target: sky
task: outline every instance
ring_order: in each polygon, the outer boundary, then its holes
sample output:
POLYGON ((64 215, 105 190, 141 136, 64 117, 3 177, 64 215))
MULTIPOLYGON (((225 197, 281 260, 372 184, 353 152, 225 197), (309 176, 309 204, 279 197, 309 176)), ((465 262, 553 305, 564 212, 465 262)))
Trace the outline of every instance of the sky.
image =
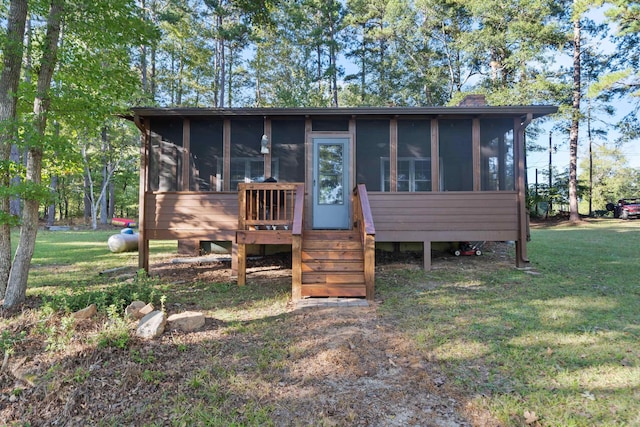
MULTIPOLYGON (((528 140, 546 148, 543 152, 528 152, 527 157, 527 172, 529 184, 535 184, 536 170, 538 168, 538 182, 548 183, 548 175, 542 175, 542 171, 549 171, 549 134, 554 125, 558 125, 560 121, 548 120, 541 126, 544 130, 538 137, 528 140)), ((615 116, 609 117, 594 113, 592 123, 592 130, 597 127, 604 128, 608 131, 606 137, 592 136, 594 146, 613 142, 620 136, 613 127, 617 122, 629 113, 634 112, 638 105, 638 100, 624 99, 615 99, 613 105, 616 109, 615 116)), ((569 168, 569 137, 568 132, 562 133, 558 131, 552 131, 552 167, 558 172, 563 172, 569 168)), ((580 123, 578 153, 578 176, 581 172, 581 164, 589 158, 587 125, 586 121, 580 123)), ((629 166, 640 168, 640 140, 629 141, 622 147, 622 151, 626 157, 629 166)), ((597 44, 599 51, 604 54, 612 53, 616 46, 607 40, 590 42, 597 44)), ((589 17, 598 24, 605 21, 604 8, 598 8, 589 13, 589 17)), ((572 67, 571 59, 568 55, 564 55, 555 62, 560 66, 568 68, 572 67)), ((588 106, 586 96, 581 101, 581 109, 585 114, 588 106)))

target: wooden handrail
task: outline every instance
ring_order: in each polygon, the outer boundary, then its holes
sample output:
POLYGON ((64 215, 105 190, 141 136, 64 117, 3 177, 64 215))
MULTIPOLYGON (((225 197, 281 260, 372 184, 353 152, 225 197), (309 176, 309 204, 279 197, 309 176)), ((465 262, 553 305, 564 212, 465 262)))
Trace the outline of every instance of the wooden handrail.
POLYGON ((360 210, 362 218, 363 226, 363 230, 364 234, 371 235, 375 235, 375 227, 365 184, 358 184, 356 188, 356 192, 358 196, 360 210))
POLYGON ((292 228, 292 235, 301 235, 303 228, 304 204, 304 186, 300 184, 296 186, 295 195, 294 208, 292 228))
POLYGON ((371 301, 374 299, 375 265, 375 229, 365 184, 359 184, 353 191, 354 224, 360 235, 362 243, 364 259, 364 274, 366 290, 366 298, 371 301))

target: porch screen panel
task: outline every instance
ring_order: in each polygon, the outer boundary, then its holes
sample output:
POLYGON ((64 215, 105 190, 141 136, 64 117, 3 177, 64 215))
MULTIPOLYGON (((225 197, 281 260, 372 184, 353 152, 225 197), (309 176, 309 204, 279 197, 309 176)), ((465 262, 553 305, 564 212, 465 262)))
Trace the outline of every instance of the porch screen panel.
POLYGON ((264 172, 264 155, 260 153, 261 145, 261 139, 264 132, 264 123, 262 118, 236 118, 231 120, 231 131, 230 140, 231 144, 230 175, 230 191, 237 191, 237 184, 247 182, 260 182, 265 179, 264 172))
POLYGON ((192 191, 222 191, 223 187, 223 120, 219 119, 191 119, 190 124, 190 160, 191 164, 190 181, 190 185, 189 189, 192 191))
POLYGON ((163 118, 151 118, 151 135, 149 151, 148 180, 148 190, 153 191, 179 191, 183 190, 182 176, 183 158, 183 122, 181 118, 163 118))
POLYGON ((473 163, 472 140, 472 119, 443 119, 439 121, 439 148, 441 159, 440 166, 441 164, 440 173, 442 181, 441 185, 444 191, 473 191, 473 163))
POLYGON ((272 151, 272 175, 280 182, 304 182, 305 174, 305 123, 304 119, 296 119, 286 120, 272 119, 271 123, 272 129, 271 147, 272 151))
POLYGON ((480 119, 481 139, 481 190, 486 191, 513 191, 515 187, 514 141, 513 118, 498 118, 494 119, 480 119))
MULTIPOLYGON (((362 119, 356 121, 356 183, 360 184, 364 183, 369 191, 384 191, 381 182, 381 177, 388 176, 388 169, 385 173, 385 164, 384 160, 389 158, 390 152, 390 125, 389 120, 370 120, 362 119)), ((386 164, 388 168, 388 160, 386 164)))
MULTIPOLYGON (((398 120, 397 179, 397 191, 407 191, 411 192, 432 190, 431 173, 431 120, 398 120)), ((389 182, 385 180, 385 187, 389 182)))

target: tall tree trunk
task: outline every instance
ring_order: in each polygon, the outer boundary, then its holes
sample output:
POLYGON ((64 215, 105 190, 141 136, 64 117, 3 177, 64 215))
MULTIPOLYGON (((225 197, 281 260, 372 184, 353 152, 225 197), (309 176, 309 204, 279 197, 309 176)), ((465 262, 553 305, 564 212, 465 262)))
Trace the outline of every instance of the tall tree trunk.
POLYGON ((577 159, 580 113, 581 83, 581 25, 579 17, 576 17, 573 24, 573 93, 572 116, 570 131, 570 151, 569 174, 569 208, 571 221, 580 221, 578 209, 577 186, 577 159))
MULTIPOLYGON (((11 196, 10 201, 10 215, 15 217, 19 217, 21 213, 21 199, 17 196, 11 196)), ((11 147, 10 161, 16 164, 24 164, 24 158, 17 145, 13 144, 11 147)), ((19 185, 21 181, 20 176, 16 176, 11 179, 11 184, 15 186, 19 185)))
MULTIPOLYGON (((50 227, 54 225, 55 220, 56 204, 53 200, 48 207, 47 212, 47 226, 50 227)), ((52 197, 55 197, 57 189, 58 182, 58 178, 55 174, 51 177, 50 190, 52 197)))
MULTIPOLYGON (((23 211, 19 243, 11 269, 7 286, 4 303, 4 308, 14 308, 25 301, 26 295, 27 281, 30 263, 33 255, 38 226, 39 200, 35 197, 26 199, 23 211)), ((37 137, 44 139, 48 111, 50 102, 49 95, 52 77, 57 59, 57 52, 64 7, 64 0, 51 0, 49 14, 47 21, 47 31, 44 43, 44 51, 41 61, 34 103, 34 126, 37 137)), ((26 181, 40 186, 41 180, 43 149, 43 140, 32 142, 28 149, 27 160, 26 181)))
MULTIPOLYGON (((15 124, 17 101, 17 93, 20 76, 27 11, 27 0, 11 0, 7 24, 7 32, 3 50, 3 67, 0 76, 0 162, 9 162, 11 155, 11 147, 17 135, 15 124)), ((11 235, 10 194, 1 194, 0 199, 0 300, 4 297, 11 270, 11 235)), ((8 168, 0 171, 0 186, 6 189, 10 188, 11 174, 8 168)))
POLYGON ((109 198, 108 205, 108 219, 112 219, 114 217, 115 209, 115 187, 112 181, 109 181, 108 188, 108 200, 109 198))
POLYGON ((87 169, 85 169, 84 176, 84 186, 83 184, 84 192, 83 202, 84 206, 84 219, 85 223, 89 222, 92 213, 91 208, 92 202, 90 181, 89 177, 90 171, 87 169))
MULTIPOLYGON (((102 177, 103 187, 107 185, 107 178, 109 169, 108 160, 108 138, 107 131, 106 127, 103 127, 101 136, 102 140, 102 150, 103 156, 102 177)), ((100 223, 106 226, 107 222, 108 206, 106 192, 100 200, 100 223)))

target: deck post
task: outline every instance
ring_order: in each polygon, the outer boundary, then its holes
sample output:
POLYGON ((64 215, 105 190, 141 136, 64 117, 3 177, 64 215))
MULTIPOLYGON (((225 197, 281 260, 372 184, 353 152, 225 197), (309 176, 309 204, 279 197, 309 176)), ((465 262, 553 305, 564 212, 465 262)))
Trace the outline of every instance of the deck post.
POLYGON ((302 234, 292 235, 292 301, 295 302, 299 301, 302 297, 302 234))
POLYGON ((231 250, 231 276, 237 278, 238 276, 238 248, 237 239, 236 237, 236 241, 232 241, 231 250))
POLYGON ((374 300, 375 287, 374 289, 375 281, 375 235, 367 234, 364 238, 364 274, 366 290, 366 298, 369 302, 374 300))
POLYGON ((431 269, 431 241, 425 240, 423 243, 423 267, 425 271, 430 271, 431 269))
POLYGON ((246 283, 246 244, 242 243, 237 243, 237 260, 238 258, 237 265, 238 263, 237 270, 237 280, 238 286, 244 286, 246 283))

